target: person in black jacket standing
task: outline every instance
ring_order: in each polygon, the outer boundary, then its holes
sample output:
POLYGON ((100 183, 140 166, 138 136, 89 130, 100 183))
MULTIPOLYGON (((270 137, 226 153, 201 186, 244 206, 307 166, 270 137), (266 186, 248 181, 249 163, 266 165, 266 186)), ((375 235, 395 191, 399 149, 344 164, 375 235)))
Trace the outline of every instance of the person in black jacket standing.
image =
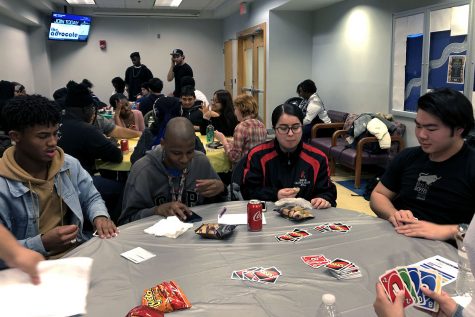
POLYGON ((135 101, 137 94, 141 93, 141 87, 142 83, 146 82, 153 78, 152 72, 143 64, 141 64, 141 58, 139 52, 134 52, 130 54, 130 58, 133 64, 133 65, 127 68, 125 74, 125 81, 128 91, 129 101, 135 101))
POLYGON ((303 113, 297 106, 290 104, 283 104, 274 109, 272 116, 272 125, 276 132, 275 139, 258 145, 249 151, 244 169, 243 182, 241 188, 244 199, 257 199, 269 201, 274 201, 285 198, 301 197, 311 202, 314 208, 321 209, 336 206, 336 200, 337 196, 336 187, 331 181, 328 160, 324 153, 312 146, 302 141, 303 113))

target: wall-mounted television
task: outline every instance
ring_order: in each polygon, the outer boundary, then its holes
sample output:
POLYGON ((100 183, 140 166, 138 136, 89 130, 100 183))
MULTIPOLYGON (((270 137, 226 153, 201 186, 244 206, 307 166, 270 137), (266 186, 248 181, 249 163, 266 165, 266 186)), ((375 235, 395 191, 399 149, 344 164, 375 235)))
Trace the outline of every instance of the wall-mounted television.
POLYGON ((51 16, 51 22, 48 36, 49 40, 68 41, 77 41, 84 42, 88 40, 89 33, 91 24, 91 16, 85 16, 62 13, 53 12, 51 16))

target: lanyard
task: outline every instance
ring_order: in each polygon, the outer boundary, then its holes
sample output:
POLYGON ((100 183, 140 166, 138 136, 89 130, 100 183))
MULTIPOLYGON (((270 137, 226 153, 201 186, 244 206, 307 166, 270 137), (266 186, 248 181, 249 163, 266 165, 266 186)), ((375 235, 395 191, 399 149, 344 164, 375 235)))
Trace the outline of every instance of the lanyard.
POLYGON ((168 175, 168 179, 169 183, 171 197, 172 201, 177 201, 182 202, 182 195, 184 190, 186 178, 189 169, 185 169, 180 177, 179 185, 177 189, 175 186, 173 181, 174 177, 170 175, 168 175))

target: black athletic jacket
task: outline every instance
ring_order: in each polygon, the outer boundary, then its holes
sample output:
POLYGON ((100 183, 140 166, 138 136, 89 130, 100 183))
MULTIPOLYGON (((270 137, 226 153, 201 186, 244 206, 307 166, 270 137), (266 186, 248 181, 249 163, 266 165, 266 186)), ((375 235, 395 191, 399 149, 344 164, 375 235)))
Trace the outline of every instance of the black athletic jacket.
POLYGON ((302 142, 300 142, 296 150, 291 153, 283 153, 277 141, 275 139, 259 145, 250 150, 248 154, 244 169, 243 182, 241 189, 245 199, 256 199, 270 201, 277 201, 277 193, 279 189, 298 187, 300 190, 296 197, 301 197, 309 201, 314 198, 320 197, 325 199, 330 202, 332 206, 336 206, 336 196, 337 198, 336 186, 331 182, 328 160, 324 153, 312 146, 302 142))

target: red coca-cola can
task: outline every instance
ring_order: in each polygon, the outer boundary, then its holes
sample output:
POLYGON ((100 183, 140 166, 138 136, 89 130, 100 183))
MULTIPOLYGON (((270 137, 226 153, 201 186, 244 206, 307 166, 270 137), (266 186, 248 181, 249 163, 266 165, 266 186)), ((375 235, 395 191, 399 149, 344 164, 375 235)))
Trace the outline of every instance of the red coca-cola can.
POLYGON ((258 200, 250 200, 247 206, 248 231, 261 231, 262 229, 262 205, 260 201, 258 200))
POLYGON ((128 152, 129 150, 128 140, 126 139, 121 139, 120 142, 121 151, 124 152, 128 152))

